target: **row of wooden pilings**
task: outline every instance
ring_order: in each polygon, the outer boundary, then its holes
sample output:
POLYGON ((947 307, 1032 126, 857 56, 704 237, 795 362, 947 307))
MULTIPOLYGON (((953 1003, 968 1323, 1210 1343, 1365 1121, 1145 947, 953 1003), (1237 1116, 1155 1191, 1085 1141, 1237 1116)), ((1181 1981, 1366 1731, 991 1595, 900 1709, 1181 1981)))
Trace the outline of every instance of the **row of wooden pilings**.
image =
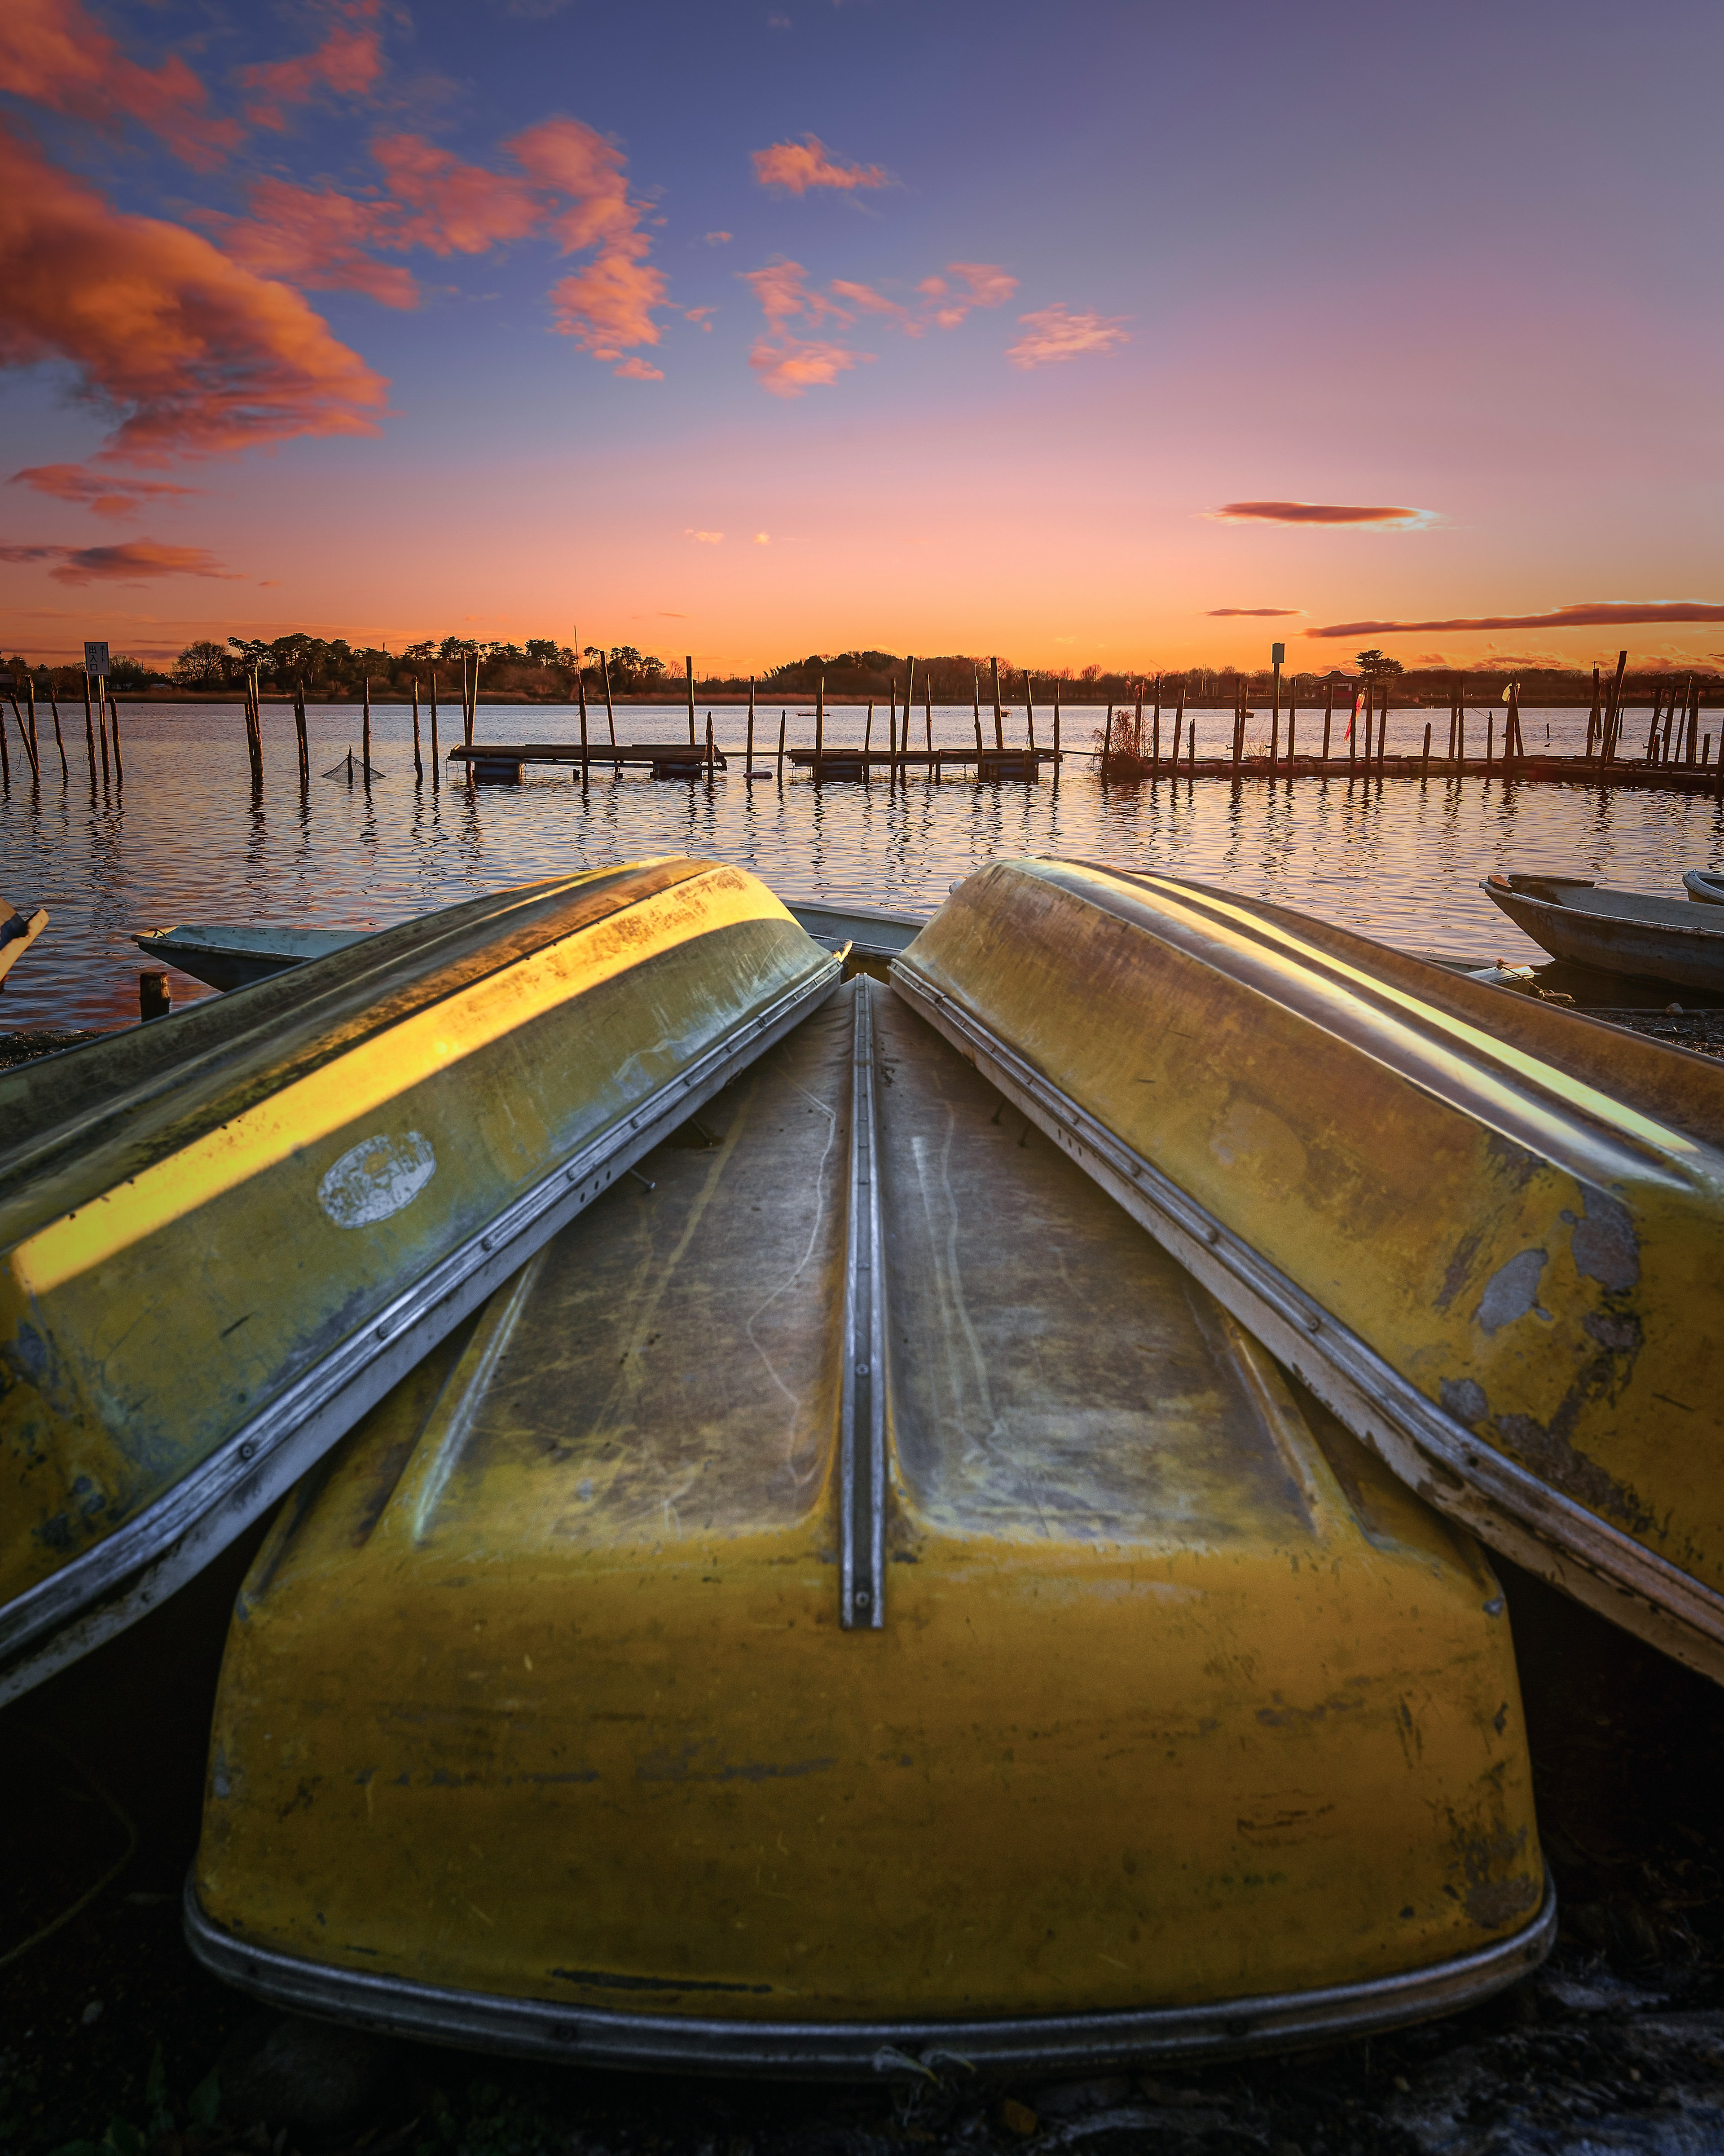
MULTIPOLYGON (((95 786, 99 753, 102 782, 106 784, 112 781, 124 781, 119 711, 105 677, 84 676, 84 711, 90 783, 95 786)), ((40 788, 41 757, 37 701, 33 679, 25 675, 25 706, 21 708, 15 687, 7 694, 33 786, 40 788)), ((56 693, 50 685, 49 697, 55 745, 64 783, 69 783, 69 772, 56 693)), ((11 783, 11 760, 3 714, 0 714, 0 783, 9 792, 11 783)))

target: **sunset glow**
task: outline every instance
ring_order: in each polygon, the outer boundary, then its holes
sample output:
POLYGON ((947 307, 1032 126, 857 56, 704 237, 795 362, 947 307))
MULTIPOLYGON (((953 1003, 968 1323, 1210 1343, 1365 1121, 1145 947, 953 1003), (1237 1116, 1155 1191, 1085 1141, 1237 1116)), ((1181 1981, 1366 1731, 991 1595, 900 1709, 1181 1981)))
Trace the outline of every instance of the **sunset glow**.
POLYGON ((1697 0, 1627 13, 1318 10, 802 4, 587 11, 567 4, 435 10, 319 0, 268 10, 177 0, 13 0, 0 15, 0 361, 4 366, 0 644, 63 660, 89 634, 156 660, 196 638, 308 632, 395 648, 434 634, 629 644, 744 671, 815 649, 997 650, 1044 670, 1260 664, 1272 634, 1313 670, 1377 643, 1412 664, 1661 663, 1724 670, 1724 576, 1717 541, 1716 192, 1707 99, 1724 33, 1697 0))

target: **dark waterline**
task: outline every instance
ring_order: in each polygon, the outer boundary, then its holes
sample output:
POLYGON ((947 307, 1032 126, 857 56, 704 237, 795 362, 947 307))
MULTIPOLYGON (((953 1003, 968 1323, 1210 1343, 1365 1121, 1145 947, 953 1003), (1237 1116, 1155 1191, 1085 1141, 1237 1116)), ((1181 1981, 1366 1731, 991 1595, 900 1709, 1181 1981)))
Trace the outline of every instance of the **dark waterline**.
MULTIPOLYGON (((1724 865, 1724 811, 1704 796, 1469 780, 1347 779, 1343 751, 1332 778, 1285 782, 1164 781, 1103 789, 1088 758, 1069 757, 1060 784, 911 776, 906 783, 813 783, 805 771, 750 783, 742 773, 742 712, 715 708, 715 731, 731 763, 711 784, 595 773, 586 795, 565 769, 531 770, 521 787, 431 785, 428 754, 424 783, 413 780, 410 711, 393 705, 373 713, 372 760, 386 773, 368 789, 320 775, 361 742, 357 706, 313 706, 309 715, 313 778, 301 802, 290 713, 265 706, 265 788, 254 804, 238 709, 167 704, 123 709, 124 788, 90 786, 80 714, 66 731, 71 779, 63 784, 49 727, 39 793, 13 737, 11 791, 0 800, 0 893, 17 905, 46 905, 50 927, 6 982, 0 1023, 16 1029, 115 1025, 136 1019, 138 953, 131 933, 184 921, 382 927, 486 889, 645 855, 688 852, 744 863, 787 897, 828 898, 928 914, 957 880, 995 857, 1051 853, 1193 875, 1301 908, 1403 947, 1523 961, 1541 957, 1482 897, 1478 879, 1496 866, 1567 871, 1675 896, 1685 869, 1724 865)), ((482 706, 480 741, 576 741, 572 710, 482 706)), ((686 710, 671 706, 618 711, 620 740, 685 740, 686 710)), ((1578 753, 1586 730, 1583 711, 1529 715, 1528 747, 1578 753)), ((1389 749, 1416 750, 1427 718, 1443 747, 1447 713, 1408 711, 1391 719, 1389 749)), ((935 710, 936 743, 973 743, 968 706, 935 710)), ((865 713, 850 706, 828 714, 828 745, 861 740, 865 713)), ((1066 750, 1086 749, 1103 714, 1085 709, 1064 714, 1066 750)), ((1228 712, 1198 714, 1199 753, 1221 752, 1231 730, 1228 712)), ((757 719, 756 767, 772 764, 780 709, 757 719)), ((811 746, 814 721, 792 707, 786 732, 792 745, 811 746)), ((1300 716, 1301 751, 1319 746, 1321 716, 1300 716)), ((444 708, 441 747, 459 738, 459 713, 444 708)), ((208 992, 173 974, 177 1005, 208 992)), ((1022 708, 1008 719, 1008 741, 1024 739, 1022 708)), ((874 746, 885 746, 885 708, 875 712, 874 746)), ((1037 740, 1051 740, 1050 712, 1038 712, 1037 740)), ((603 710, 589 715, 593 740, 605 737, 603 710)), ((925 738, 918 709, 910 745, 925 738)))

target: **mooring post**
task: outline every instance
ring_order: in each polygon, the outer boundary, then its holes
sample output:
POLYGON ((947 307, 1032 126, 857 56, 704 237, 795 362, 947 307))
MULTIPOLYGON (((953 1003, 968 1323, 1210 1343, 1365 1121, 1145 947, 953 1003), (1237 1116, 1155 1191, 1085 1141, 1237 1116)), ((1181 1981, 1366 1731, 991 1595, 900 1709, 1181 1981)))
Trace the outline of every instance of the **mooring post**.
POLYGON ((818 678, 813 775, 818 779, 822 774, 821 761, 824 752, 824 675, 818 678))
POLYGON ((90 684, 90 677, 86 670, 83 678, 84 698, 84 710, 86 730, 86 743, 91 785, 94 789, 96 779, 96 758, 95 731, 92 716, 90 684))
POLYGON ((440 786, 440 769, 439 737, 438 678, 434 667, 430 673, 430 742, 434 790, 440 786))
POLYGON ((582 766, 583 793, 588 783, 590 771, 590 748, 588 716, 584 682, 584 668, 577 625, 574 629, 574 652, 580 732, 582 756, 582 766))
POLYGON ((1333 680, 1326 683, 1326 696, 1321 760, 1325 764, 1329 760, 1331 751, 1331 733, 1333 713, 1333 680))
POLYGON ((972 670, 973 697, 972 710, 978 776, 983 748, 983 741, 979 713, 979 670, 972 670))
POLYGON ((777 781, 781 790, 783 783, 787 713, 781 706, 781 716, 777 752, 777 781))
POLYGON ((1003 750, 1003 727, 998 674, 998 661, 996 656, 990 659, 993 706, 997 749, 1003 750))
POLYGON ((123 782, 123 767, 118 706, 110 681, 107 694, 107 698, 113 746, 115 776, 116 784, 123 782))
POLYGON ((610 746, 613 749, 617 747, 613 692, 608 663, 608 651, 601 652, 602 683, 605 701, 610 746))
POLYGON ((69 770, 58 709, 57 695, 50 680, 49 690, 51 711, 56 743, 62 766, 63 783, 69 783, 69 770))
POLYGON ((749 685, 749 696, 747 719, 747 741, 745 783, 752 783, 754 757, 754 739, 756 713, 756 678, 751 675, 749 685))
POLYGON ((706 781, 710 789, 714 781, 716 767, 715 745, 712 717, 710 711, 706 718, 706 732, 705 743, 706 781))
POLYGON ((1114 719, 1114 708, 1111 702, 1107 708, 1101 762, 1101 779, 1105 787, 1108 780, 1114 719))
POLYGON ((931 773, 936 783, 940 783, 940 768, 935 755, 931 729, 931 678, 925 668, 923 680, 925 716, 925 738, 931 773))
POLYGON ((693 675, 691 655, 685 655, 685 678, 689 742, 691 747, 696 744, 693 675))
POLYGON ((865 739, 863 747, 863 771, 865 780, 869 777, 871 767, 870 762, 871 747, 871 732, 875 704, 871 698, 868 703, 865 726, 865 739))
MULTIPOLYGON (((367 674, 364 678, 362 747, 362 772, 363 782, 368 786, 371 773, 372 734, 372 720, 370 688, 370 679, 367 674)), ((471 734, 469 726, 469 739, 470 742, 471 734)))
POLYGON ((413 681, 412 701, 412 716, 414 766, 416 783, 423 783, 423 773, 421 749, 421 738, 418 677, 414 676, 413 681))
MULTIPOLYGON (((309 785, 309 741, 303 677, 295 677, 294 705, 296 740, 296 749, 302 790, 309 785)), ((435 756, 435 732, 434 718, 433 737, 434 766, 435 756)))
POLYGON ((1421 774, 1422 778, 1428 778, 1432 734, 1432 726, 1428 721, 1424 728, 1421 774))
POLYGON ((1061 716, 1060 678, 1056 673, 1053 684, 1053 763, 1054 780, 1056 786, 1060 779, 1061 760, 1061 716))

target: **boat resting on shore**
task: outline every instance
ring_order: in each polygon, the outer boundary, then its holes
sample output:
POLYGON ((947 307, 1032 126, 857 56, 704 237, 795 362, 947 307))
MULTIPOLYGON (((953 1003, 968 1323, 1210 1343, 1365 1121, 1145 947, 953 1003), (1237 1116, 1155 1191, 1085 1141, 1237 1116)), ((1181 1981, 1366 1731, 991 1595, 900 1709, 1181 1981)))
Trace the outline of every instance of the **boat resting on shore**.
POLYGON ((1639 975, 1724 993, 1724 918, 1714 927, 1684 899, 1602 888, 1587 879, 1553 875, 1493 872, 1480 886, 1492 902, 1527 936, 1554 957, 1620 975, 1639 975))
POLYGON ((509 1274, 688 1111, 838 984, 840 968, 752 876, 724 865, 669 858, 528 885, 407 923, 249 989, 0 1075, 0 1453, 8 1496, 0 1519, 0 1700, 27 1688, 135 1617, 213 1556, 509 1274))
MULTIPOLYGON (((132 940, 141 951, 223 992, 245 986, 362 942, 373 931, 351 928, 298 928, 273 924, 182 924, 135 935, 132 940)), ((810 937, 829 950, 847 947, 851 963, 884 964, 905 947, 924 924, 921 917, 900 912, 789 899, 785 908, 810 937)))
POLYGON ((1724 1205, 1724 1071, 1715 1060, 1449 973, 1290 910, 1172 876, 1045 860, 995 864, 964 884, 891 971, 895 986, 1159 1240, 1412 1486, 1496 1548, 1682 1661, 1724 1682, 1724 1339, 1715 1278, 1724 1205))
POLYGON ((1691 870, 1685 873, 1683 880, 1689 900, 1701 903, 1724 905, 1724 871, 1691 870))
POLYGON ((239 1597, 216 1707, 203 1831, 185 1911, 192 1950, 215 1973, 274 2003, 404 2034, 591 2065, 816 2076, 1085 2066, 1316 2043, 1461 2007, 1526 1973, 1553 1936, 1504 1598, 1476 1544, 1406 1492, 1118 1207, 888 988, 859 978, 814 1011, 543 1249, 383 1399, 285 1505, 239 1597))

